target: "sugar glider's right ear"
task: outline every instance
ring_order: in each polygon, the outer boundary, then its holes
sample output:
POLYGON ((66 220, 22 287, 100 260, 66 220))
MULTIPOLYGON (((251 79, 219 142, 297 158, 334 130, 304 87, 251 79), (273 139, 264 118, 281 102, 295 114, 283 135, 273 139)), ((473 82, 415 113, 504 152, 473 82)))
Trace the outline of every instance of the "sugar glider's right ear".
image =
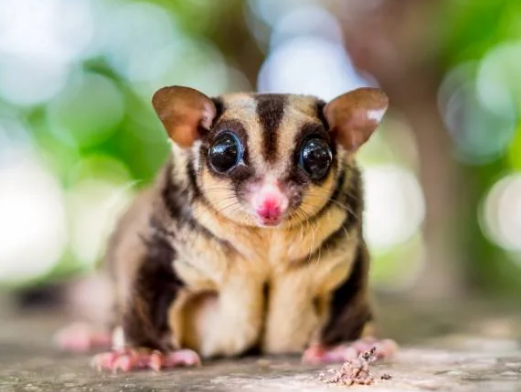
POLYGON ((216 108, 211 99, 204 94, 194 89, 180 86, 172 86, 162 88, 155 93, 152 99, 152 103, 154 108, 165 128, 171 140, 183 148, 187 148, 191 146, 193 142, 201 137, 201 132, 209 130, 216 115, 216 108))
POLYGON ((389 101, 386 95, 382 90, 375 88, 360 88, 344 94, 334 99, 325 106, 324 111, 324 115, 330 128, 330 131, 338 142, 341 145, 348 151, 352 153, 356 152, 360 146, 368 140, 380 123, 389 105, 389 101))

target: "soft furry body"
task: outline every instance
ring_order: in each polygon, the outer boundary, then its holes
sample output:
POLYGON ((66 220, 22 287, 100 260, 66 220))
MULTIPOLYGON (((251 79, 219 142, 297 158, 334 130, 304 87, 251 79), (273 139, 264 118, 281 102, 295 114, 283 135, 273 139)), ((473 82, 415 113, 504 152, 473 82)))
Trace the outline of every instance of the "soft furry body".
MULTIPOLYGON (((362 235, 361 215, 362 211, 360 173, 344 151, 337 151, 337 163, 324 183, 307 192, 301 205, 305 220, 292 224, 291 219, 281 227, 267 228, 238 224, 226 216, 237 212, 227 200, 229 185, 220 183, 201 167, 199 156, 204 148, 204 141, 187 150, 173 148, 172 157, 158 178, 153 188, 141 195, 123 219, 110 244, 107 261, 115 283, 117 317, 116 324, 122 326, 127 344, 166 350, 170 348, 192 348, 204 356, 237 355, 256 347, 267 353, 300 352, 312 341, 332 343, 357 339, 371 316, 367 300, 367 281, 368 259, 362 235), (214 190, 206 195, 203 187, 214 190)), ((290 155, 306 127, 320 126, 322 102, 310 97, 234 95, 221 97, 218 101, 222 111, 216 123, 237 125, 248 130, 248 145, 250 160, 258 169, 272 166, 279 175, 291 176, 291 168, 286 157, 290 155), (258 108, 268 102, 273 110, 266 113, 258 108)))

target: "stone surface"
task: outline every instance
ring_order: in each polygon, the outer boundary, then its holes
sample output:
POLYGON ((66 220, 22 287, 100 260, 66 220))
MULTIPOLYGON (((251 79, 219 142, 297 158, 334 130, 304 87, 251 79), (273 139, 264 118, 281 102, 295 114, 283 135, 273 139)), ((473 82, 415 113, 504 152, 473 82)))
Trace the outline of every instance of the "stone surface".
POLYGON ((338 387, 325 384, 320 378, 319 374, 335 366, 321 367, 302 366, 297 358, 250 358, 232 361, 221 361, 206 363, 203 367, 191 369, 180 369, 159 373, 145 371, 129 374, 116 374, 100 373, 89 367, 90 356, 59 353, 52 347, 50 338, 54 330, 64 322, 60 317, 48 313, 33 316, 3 315, 0 330, 0 392, 21 391, 35 392, 76 391, 86 392, 93 391, 121 392, 142 391, 330 391, 346 389, 354 391, 521 391, 521 346, 515 338, 504 336, 487 336, 483 334, 445 334, 442 338, 427 340, 425 344, 405 345, 393 362, 375 364, 372 371, 377 381, 371 386, 338 387), (393 376, 390 380, 380 380, 383 373, 393 376))

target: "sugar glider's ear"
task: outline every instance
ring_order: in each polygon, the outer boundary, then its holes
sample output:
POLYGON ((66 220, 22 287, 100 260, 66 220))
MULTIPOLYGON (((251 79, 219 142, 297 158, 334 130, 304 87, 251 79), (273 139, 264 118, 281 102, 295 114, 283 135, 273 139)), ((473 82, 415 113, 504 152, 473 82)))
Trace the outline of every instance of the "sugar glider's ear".
POLYGON ((359 88, 335 98, 324 107, 324 115, 328 123, 330 129, 339 144, 349 151, 354 152, 364 143, 368 140, 372 133, 375 131, 388 107, 388 98, 380 89, 372 88, 359 88))
POLYGON ((216 115, 216 108, 211 99, 202 93, 194 89, 180 86, 163 87, 155 93, 152 99, 152 103, 154 108, 165 128, 171 140, 183 148, 187 148, 191 146, 194 141, 200 138, 202 132, 210 129, 212 122, 216 115))

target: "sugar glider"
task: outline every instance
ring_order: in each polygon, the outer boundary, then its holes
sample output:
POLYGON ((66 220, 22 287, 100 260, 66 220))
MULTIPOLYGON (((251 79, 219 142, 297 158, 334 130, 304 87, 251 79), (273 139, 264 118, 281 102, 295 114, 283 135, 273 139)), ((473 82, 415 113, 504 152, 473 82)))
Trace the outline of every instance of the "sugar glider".
POLYGON ((205 358, 240 355, 254 350, 267 354, 300 353, 304 361, 321 363, 346 360, 376 343, 383 357, 395 350, 392 340, 378 341, 374 338, 373 315, 368 295, 369 254, 362 233, 363 194, 361 174, 355 160, 356 153, 378 126, 388 106, 387 96, 380 89, 362 88, 344 94, 327 103, 311 95, 236 93, 211 98, 189 87, 173 86, 162 88, 153 95, 152 103, 171 141, 171 154, 152 186, 141 193, 120 220, 108 244, 104 266, 112 282, 113 316, 107 326, 113 333, 111 339, 73 329, 62 331, 58 342, 64 347, 73 347, 80 334, 86 348, 111 343, 110 351, 95 356, 93 362, 98 368, 129 370, 146 367, 155 369, 198 364, 205 358))

